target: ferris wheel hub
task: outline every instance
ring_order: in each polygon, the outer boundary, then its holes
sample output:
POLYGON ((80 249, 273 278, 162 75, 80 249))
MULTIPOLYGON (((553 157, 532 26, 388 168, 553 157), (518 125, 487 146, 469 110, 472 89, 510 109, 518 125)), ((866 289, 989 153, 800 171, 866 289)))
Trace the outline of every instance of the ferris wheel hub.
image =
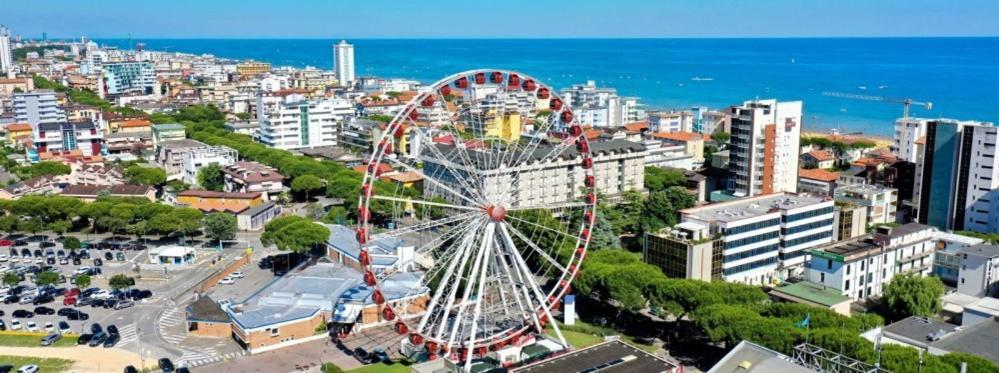
POLYGON ((486 211, 492 220, 496 222, 500 222, 504 220, 506 215, 506 208, 500 205, 491 205, 486 207, 486 211))

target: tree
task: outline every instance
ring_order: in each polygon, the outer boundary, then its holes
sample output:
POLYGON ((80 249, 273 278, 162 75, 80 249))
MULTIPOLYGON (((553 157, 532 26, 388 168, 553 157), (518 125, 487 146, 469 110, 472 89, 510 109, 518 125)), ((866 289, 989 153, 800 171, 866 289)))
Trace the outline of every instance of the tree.
POLYGON ((167 175, 163 169, 150 167, 145 167, 136 164, 128 167, 125 171, 125 176, 129 183, 140 185, 151 185, 156 186, 164 184, 166 181, 167 175))
POLYGON ((197 175, 198 184, 204 189, 212 191, 222 191, 224 188, 224 180, 220 165, 215 164, 211 164, 201 168, 197 175))
POLYGON ((716 132, 711 135, 712 140, 720 144, 723 144, 728 143, 729 139, 730 141, 731 136, 728 132, 722 132, 718 131, 720 132, 716 132))
POLYGON ((883 305, 888 315, 890 320, 899 320, 911 316, 932 316, 939 312, 942 307, 940 300, 944 290, 942 282, 936 277, 924 277, 916 275, 903 275, 894 277, 884 290, 882 298, 883 305))
MULTIPOLYGON (((433 220, 438 220, 447 217, 448 212, 445 208, 441 206, 422 204, 415 204, 416 212, 418 218, 427 218, 433 220)), ((447 200, 440 196, 434 196, 429 199, 429 202, 444 204, 448 204, 447 200)))
POLYGON ((192 208, 179 208, 174 210, 169 214, 173 216, 174 221, 177 222, 176 231, 185 236, 191 236, 196 234, 200 231, 203 214, 199 210, 192 208))
POLYGON ((44 224, 41 219, 37 218, 29 218, 31 219, 23 220, 19 221, 18 226, 18 230, 25 232, 29 232, 33 235, 40 231, 44 229, 44 224))
POLYGON ((613 227, 609 222, 606 217, 598 213, 594 224, 592 236, 591 247, 595 249, 606 249, 621 248, 621 242, 613 227))
POLYGON ((323 186, 323 182, 319 177, 309 174, 296 177, 291 184, 291 190, 295 193, 305 193, 305 201, 309 200, 310 191, 311 192, 321 189, 323 186))
POLYGON ((7 232, 11 234, 17 231, 18 225, 18 220, 16 216, 8 215, 0 217, 0 230, 7 232))
POLYGON ((64 237, 62 241, 64 248, 68 250, 73 251, 82 248, 82 242, 78 238, 74 237, 64 237))
POLYGON ((275 245, 281 250, 287 250, 299 252, 303 252, 308 251, 327 240, 329 236, 329 231, 325 226, 315 223, 308 219, 297 216, 286 216, 277 218, 265 225, 264 232, 261 237, 261 241, 266 245, 275 245))
POLYGON ((35 274, 35 281, 36 285, 41 286, 53 284, 59 281, 59 274, 53 272, 47 271, 43 271, 35 274))
POLYGON ((661 191, 674 186, 684 186, 686 183, 686 178, 682 170, 674 169, 668 169, 650 166, 645 168, 644 187, 650 191, 661 191))
POLYGON ((21 277, 13 272, 6 272, 3 276, 3 284, 8 287, 15 286, 21 282, 21 277))
POLYGON ((58 162, 48 161, 41 161, 25 169, 27 178, 32 178, 45 175, 56 176, 69 174, 71 170, 70 166, 58 162))
POLYGON ((134 279, 130 277, 123 274, 118 274, 113 276, 109 280, 109 285, 112 289, 117 290, 124 289, 134 285, 135 283, 134 279))
POLYGON ((85 274, 81 274, 76 276, 73 282, 76 287, 80 289, 84 289, 88 287, 91 283, 91 277, 85 274))
POLYGON ((227 213, 212 213, 205 216, 203 220, 204 232, 208 238, 219 241, 221 246, 221 240, 229 240, 234 238, 237 228, 237 224, 236 217, 227 213))
POLYGON ((48 224, 47 229, 61 236, 66 232, 72 227, 72 223, 67 220, 57 220, 48 224))

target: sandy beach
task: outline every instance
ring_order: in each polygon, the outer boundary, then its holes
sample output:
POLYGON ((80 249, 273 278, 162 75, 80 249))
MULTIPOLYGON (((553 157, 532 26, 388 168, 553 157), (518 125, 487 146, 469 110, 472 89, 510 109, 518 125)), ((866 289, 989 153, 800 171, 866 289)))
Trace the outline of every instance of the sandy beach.
POLYGON ((869 141, 875 143, 878 148, 885 148, 889 147, 894 143, 893 139, 884 136, 866 135, 837 135, 826 132, 811 130, 804 130, 800 133, 802 137, 822 137, 841 142, 848 143, 856 141, 869 141))

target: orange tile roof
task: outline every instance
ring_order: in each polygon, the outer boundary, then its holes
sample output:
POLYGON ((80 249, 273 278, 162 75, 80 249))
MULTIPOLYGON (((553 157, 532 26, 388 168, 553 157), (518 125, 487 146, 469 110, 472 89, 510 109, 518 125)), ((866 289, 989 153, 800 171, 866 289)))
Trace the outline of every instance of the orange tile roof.
POLYGON ((151 126, 152 123, 150 121, 142 119, 134 119, 123 122, 118 126, 122 127, 130 128, 135 127, 144 127, 151 126))
POLYGON ((703 136, 701 134, 693 132, 676 132, 674 133, 660 132, 652 135, 654 139, 669 140, 687 142, 697 140, 703 140, 703 136))
POLYGON ((603 131, 599 130, 595 130, 591 129, 586 131, 585 134, 588 140, 591 140, 596 138, 602 135, 603 131))
POLYGON ((799 169, 799 178, 802 178, 821 181, 830 182, 836 181, 840 173, 828 171, 821 169, 799 169))
MULTIPOLYGON (((376 172, 376 176, 379 176, 385 173, 394 171, 393 170, 390 164, 384 163, 379 163, 376 172)), ((359 165, 352 168, 355 171, 362 173, 367 173, 367 165, 359 165)))
POLYGON ((805 153, 809 155, 818 161, 824 161, 831 160, 835 159, 834 155, 828 151, 824 150, 815 150, 805 153))
POLYGON ((852 162, 851 165, 863 167, 870 166, 878 166, 887 163, 891 163, 889 160, 880 158, 868 157, 862 157, 852 162))
POLYGON ((394 181, 402 183, 409 183, 421 181, 424 178, 422 174, 418 172, 402 172, 400 173, 396 173, 389 175, 382 176, 381 179, 387 181, 394 181))
POLYGON ((644 121, 640 121, 642 122, 637 122, 629 123, 624 125, 625 130, 629 132, 640 132, 648 129, 648 124, 644 121))
POLYGON ((6 128, 8 132, 16 132, 31 131, 32 129, 29 123, 13 123, 8 125, 7 126, 6 128))

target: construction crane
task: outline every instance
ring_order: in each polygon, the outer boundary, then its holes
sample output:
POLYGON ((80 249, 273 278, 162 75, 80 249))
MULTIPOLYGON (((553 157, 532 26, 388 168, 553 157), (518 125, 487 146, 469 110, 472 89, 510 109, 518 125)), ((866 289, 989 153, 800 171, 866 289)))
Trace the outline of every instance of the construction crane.
POLYGON ((913 105, 921 106, 928 110, 932 110, 933 106, 932 102, 923 102, 908 98, 901 99, 897 98, 891 98, 878 96, 864 95, 827 91, 822 93, 824 96, 869 101, 877 101, 890 103, 903 104, 903 119, 908 120, 909 116, 910 106, 913 105))

